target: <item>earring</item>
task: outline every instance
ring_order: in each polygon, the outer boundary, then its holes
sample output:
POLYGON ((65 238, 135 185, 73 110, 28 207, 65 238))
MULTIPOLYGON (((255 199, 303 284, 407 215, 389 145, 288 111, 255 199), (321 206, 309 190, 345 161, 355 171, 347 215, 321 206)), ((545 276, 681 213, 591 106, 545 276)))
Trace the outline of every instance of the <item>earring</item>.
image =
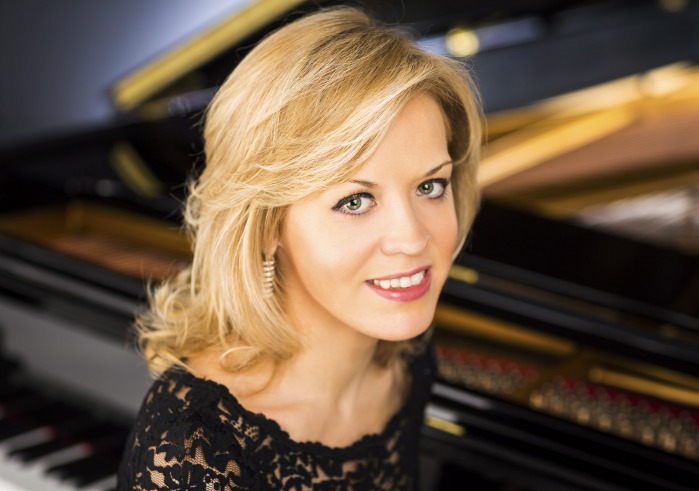
POLYGON ((263 270, 264 274, 263 285, 263 293, 265 297, 268 298, 272 296, 274 288, 274 282, 275 260, 273 254, 269 259, 263 260, 263 270))

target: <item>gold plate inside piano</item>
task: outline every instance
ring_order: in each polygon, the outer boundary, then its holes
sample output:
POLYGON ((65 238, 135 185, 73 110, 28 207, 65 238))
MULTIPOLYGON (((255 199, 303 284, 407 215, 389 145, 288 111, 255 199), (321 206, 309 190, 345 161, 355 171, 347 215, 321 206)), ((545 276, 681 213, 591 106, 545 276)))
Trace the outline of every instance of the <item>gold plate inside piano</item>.
POLYGON ((699 460, 699 379, 654 365, 642 363, 580 345, 563 339, 441 303, 436 313, 434 341, 437 353, 439 378, 453 385, 494 395, 502 399, 588 427, 693 460, 699 460))
POLYGON ((699 69, 696 64, 677 63, 549 99, 523 107, 488 115, 488 142, 485 148, 479 177, 484 197, 546 216, 569 220, 587 227, 678 250, 691 255, 699 254, 699 216, 696 211, 699 203, 699 139, 699 69))
POLYGON ((170 223, 148 218, 113 207, 79 200, 73 200, 62 204, 21 211, 0 217, 0 232, 22 240, 102 267, 130 277, 157 280, 161 280, 189 261, 190 251, 186 238, 170 223))

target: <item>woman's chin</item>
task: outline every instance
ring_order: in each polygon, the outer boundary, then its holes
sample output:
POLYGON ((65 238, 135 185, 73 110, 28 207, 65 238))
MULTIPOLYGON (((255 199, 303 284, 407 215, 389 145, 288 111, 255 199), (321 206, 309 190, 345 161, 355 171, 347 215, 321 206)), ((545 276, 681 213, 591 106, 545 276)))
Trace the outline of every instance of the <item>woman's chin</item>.
POLYGON ((399 323, 395 323, 395 321, 381 329, 374 337, 380 340, 385 341, 396 342, 409 340, 418 337, 428 330, 433 320, 433 315, 420 319, 411 318, 408 322, 399 323))

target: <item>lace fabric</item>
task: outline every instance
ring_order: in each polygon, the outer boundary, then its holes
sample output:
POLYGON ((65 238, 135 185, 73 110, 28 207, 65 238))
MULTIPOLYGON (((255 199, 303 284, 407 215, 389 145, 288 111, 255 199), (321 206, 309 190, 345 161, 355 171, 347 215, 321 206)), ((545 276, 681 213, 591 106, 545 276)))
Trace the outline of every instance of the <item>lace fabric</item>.
POLYGON ((225 387, 214 382, 196 377, 182 370, 170 370, 156 380, 147 394, 128 442, 118 475, 118 490, 199 490, 204 491, 271 490, 320 491, 416 490, 418 486, 417 465, 419 435, 423 412, 434 373, 434 360, 428 349, 422 354, 408 359, 412 378, 410 393, 401 409, 393 416, 381 433, 368 435, 348 447, 329 447, 317 442, 295 442, 275 421, 245 409, 225 387))

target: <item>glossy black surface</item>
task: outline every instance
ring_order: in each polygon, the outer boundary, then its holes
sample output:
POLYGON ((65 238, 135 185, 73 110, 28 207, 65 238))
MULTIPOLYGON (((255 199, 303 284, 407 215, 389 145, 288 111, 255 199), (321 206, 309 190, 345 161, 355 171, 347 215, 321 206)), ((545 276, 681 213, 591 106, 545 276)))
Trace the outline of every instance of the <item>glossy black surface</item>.
MULTIPOLYGON (((480 280, 473 285, 449 279, 442 302, 608 352, 695 376, 699 375, 699 345, 689 340, 699 332, 699 258, 690 254, 625 239, 486 201, 478 215, 471 238, 456 264, 476 270, 480 280), (670 338, 659 327, 673 325, 688 337, 670 338)), ((535 18, 541 35, 520 44, 481 52, 472 61, 488 110, 503 109, 680 60, 695 59, 699 51, 698 7, 695 1, 680 15, 661 10, 656 1, 571 1, 411 2, 362 2, 386 21, 400 23, 421 35, 439 34, 456 25, 486 25, 526 17, 535 18)), ((194 92, 184 92, 187 81, 175 81, 156 96, 167 110, 159 118, 145 119, 139 111, 117 115, 110 126, 70 135, 60 135, 2 150, 0 157, 0 214, 78 198, 104 203, 176 225, 179 220, 185 180, 201 167, 200 113, 216 87, 257 40, 280 23, 278 19, 220 57, 198 68, 194 92), (119 142, 127 142, 141 157, 162 186, 159 195, 147 196, 127 184, 115 170, 109 156, 119 142)), ((692 489, 699 476, 697 464, 493 397, 460 388, 436 389, 433 403, 466 428, 464 437, 431 428, 425 430, 425 451, 446 464, 478 474, 486 482, 504 481, 502 489, 611 490, 692 489)), ((134 308, 143 298, 143 283, 10 237, 0 236, 0 297, 79 322, 123 340, 134 308)), ((103 476, 102 463, 88 460, 52 469, 53 473, 82 482, 103 476)), ((17 458, 32 459, 49 447, 17 448, 17 458)), ((101 443, 110 451, 120 443, 100 428, 101 443)), ((289 18, 331 1, 303 7, 289 18)), ((3 423, 1 431, 19 431, 3 423)), ((458 471, 443 479, 458 479, 458 471)))

